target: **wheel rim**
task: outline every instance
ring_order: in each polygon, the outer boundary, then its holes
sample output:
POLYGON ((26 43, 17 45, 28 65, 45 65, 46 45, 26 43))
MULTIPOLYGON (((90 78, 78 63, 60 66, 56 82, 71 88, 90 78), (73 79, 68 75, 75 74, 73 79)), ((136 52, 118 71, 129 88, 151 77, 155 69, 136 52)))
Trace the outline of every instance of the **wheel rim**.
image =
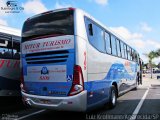
POLYGON ((115 105, 116 99, 115 91, 113 89, 112 94, 112 104, 115 105))

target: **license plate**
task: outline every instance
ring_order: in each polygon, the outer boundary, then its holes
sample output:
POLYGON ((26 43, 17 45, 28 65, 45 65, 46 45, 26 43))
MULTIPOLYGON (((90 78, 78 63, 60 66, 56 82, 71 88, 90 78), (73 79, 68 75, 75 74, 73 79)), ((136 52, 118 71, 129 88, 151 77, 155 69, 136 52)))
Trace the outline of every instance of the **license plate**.
POLYGON ((51 101, 49 100, 40 100, 40 103, 45 104, 51 104, 51 101))

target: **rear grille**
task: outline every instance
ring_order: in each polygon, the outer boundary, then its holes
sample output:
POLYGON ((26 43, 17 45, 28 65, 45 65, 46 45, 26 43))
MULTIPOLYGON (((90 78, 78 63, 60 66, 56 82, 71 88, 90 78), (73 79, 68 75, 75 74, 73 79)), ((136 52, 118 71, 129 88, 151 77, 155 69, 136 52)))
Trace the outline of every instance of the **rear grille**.
POLYGON ((25 56, 27 64, 49 64, 62 62, 66 62, 69 54, 70 53, 66 50, 62 50, 64 51, 58 51, 44 52, 36 53, 28 54, 25 56))

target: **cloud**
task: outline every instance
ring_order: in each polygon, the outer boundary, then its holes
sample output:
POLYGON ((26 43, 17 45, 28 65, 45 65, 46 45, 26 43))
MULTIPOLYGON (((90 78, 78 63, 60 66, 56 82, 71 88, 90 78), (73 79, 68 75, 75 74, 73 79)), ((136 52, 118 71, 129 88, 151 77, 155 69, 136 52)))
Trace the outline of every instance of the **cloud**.
POLYGON ((152 50, 156 50, 160 48, 160 42, 157 41, 152 39, 147 39, 149 40, 144 41, 146 49, 150 51, 147 52, 150 52, 152 50))
POLYGON ((142 31, 147 32, 151 32, 152 30, 153 29, 149 26, 148 25, 147 23, 143 22, 144 23, 140 23, 141 29, 142 31))
POLYGON ((118 27, 110 27, 111 30, 117 34, 123 37, 121 38, 124 38, 124 41, 130 45, 134 46, 134 47, 139 49, 143 49, 143 51, 148 52, 154 49, 156 49, 160 48, 160 43, 155 40, 151 39, 145 39, 144 41, 144 37, 143 34, 134 32, 134 33, 131 32, 126 28, 122 26, 118 27))
POLYGON ((2 19, 0 19, 0 25, 3 25, 8 26, 8 25, 7 21, 6 21, 2 19))
MULTIPOLYGON (((145 63, 146 62, 147 63, 148 62, 148 58, 144 55, 143 54, 147 54, 151 51, 156 50, 160 48, 160 43, 158 41, 151 39, 147 39, 149 40, 143 40, 143 47, 139 48, 137 46, 138 51, 141 51, 142 52, 142 55, 141 56, 145 63)), ((160 63, 160 60, 158 59, 155 59, 152 61, 155 62, 157 65, 158 61, 159 60, 160 63)), ((138 46, 138 43, 137 44, 138 46)))
POLYGON ((160 63, 160 57, 153 59, 153 62, 156 64, 160 63))
POLYGON ((95 0, 96 3, 102 5, 107 5, 108 4, 108 0, 95 0))
POLYGON ((126 28, 122 26, 118 27, 110 27, 111 30, 116 33, 123 37, 124 39, 129 40, 138 39, 142 39, 143 37, 144 36, 140 33, 132 33, 126 28))
MULTIPOLYGON (((158 50, 156 49, 160 48, 160 42, 157 41, 153 39, 144 39, 144 38, 143 34, 134 32, 133 33, 126 28, 122 26, 118 27, 110 27, 111 30, 117 34, 123 37, 121 38, 124 38, 124 41, 131 46, 137 50, 141 55, 141 58, 145 61, 143 62, 148 62, 148 58, 142 54, 146 53, 146 54, 153 50, 158 50)), ((155 63, 156 61, 156 64, 159 59, 157 60, 156 58, 155 63)))
POLYGON ((158 41, 149 39, 145 40, 141 40, 143 39, 139 40, 133 40, 133 42, 132 42, 135 47, 136 48, 142 51, 142 53, 148 53, 153 50, 156 50, 160 48, 160 43, 158 41))
POLYGON ((29 0, 21 6, 25 7, 24 8, 24 12, 28 14, 36 14, 41 13, 49 10, 45 7, 45 5, 40 1, 42 0, 29 0))
POLYGON ((54 7, 56 9, 64 8, 71 7, 71 5, 70 4, 66 4, 62 3, 61 4, 57 1, 54 7))
POLYGON ((132 44, 137 48, 140 49, 144 49, 145 48, 145 44, 143 40, 139 39, 134 39, 136 40, 132 40, 131 43, 132 44))

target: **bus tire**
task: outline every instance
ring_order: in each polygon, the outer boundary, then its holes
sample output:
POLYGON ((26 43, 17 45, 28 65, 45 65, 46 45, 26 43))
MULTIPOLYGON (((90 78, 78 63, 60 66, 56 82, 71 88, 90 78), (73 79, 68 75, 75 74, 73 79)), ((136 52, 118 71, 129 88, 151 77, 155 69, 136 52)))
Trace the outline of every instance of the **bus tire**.
POLYGON ((114 108, 116 106, 117 100, 117 90, 115 86, 113 84, 110 89, 110 95, 108 104, 109 108, 110 109, 114 108))
POLYGON ((131 90, 136 91, 137 89, 137 87, 135 87, 131 90))

